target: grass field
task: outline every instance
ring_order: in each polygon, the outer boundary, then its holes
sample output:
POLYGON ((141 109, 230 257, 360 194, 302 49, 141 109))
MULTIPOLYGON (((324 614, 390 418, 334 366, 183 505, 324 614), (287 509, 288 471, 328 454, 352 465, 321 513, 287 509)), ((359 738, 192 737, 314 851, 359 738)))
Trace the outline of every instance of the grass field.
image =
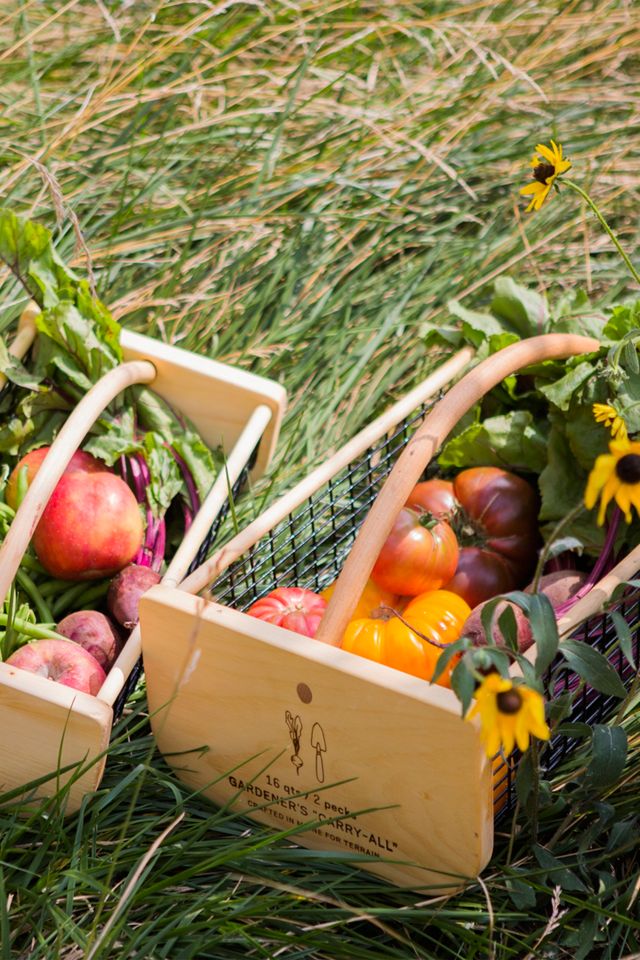
MULTIPOLYGON (((555 298, 580 286, 604 304, 634 293, 610 241, 567 190, 529 217, 516 190, 528 180, 528 162, 536 143, 556 137, 572 160, 574 179, 587 185, 637 264, 640 173, 640 22, 632 0, 429 2, 149 2, 145 0, 5 0, 0 9, 0 194, 3 202, 54 227, 61 251, 94 279, 98 291, 124 325, 282 381, 291 397, 274 474, 240 509, 243 520, 319 461, 440 360, 423 342, 432 326, 449 323, 447 301, 482 304, 494 278, 506 272, 555 298)), ((141 687, 117 727, 103 786, 78 815, 62 820, 63 796, 31 819, 18 819, 19 804, 9 795, 0 806, 0 957, 76 960, 111 956, 144 960, 249 957, 300 960, 407 960, 411 958, 621 960, 640 956, 638 785, 640 774, 640 719, 627 714, 630 755, 623 778, 592 806, 550 807, 534 839, 527 827, 498 837, 493 861, 480 879, 450 901, 396 890, 353 869, 346 856, 313 854, 187 794, 153 750, 141 687)), ((12 324, 22 303, 20 290, 4 277, 0 328, 12 324)), ((568 783, 584 761, 579 753, 559 771, 553 785, 568 783)))

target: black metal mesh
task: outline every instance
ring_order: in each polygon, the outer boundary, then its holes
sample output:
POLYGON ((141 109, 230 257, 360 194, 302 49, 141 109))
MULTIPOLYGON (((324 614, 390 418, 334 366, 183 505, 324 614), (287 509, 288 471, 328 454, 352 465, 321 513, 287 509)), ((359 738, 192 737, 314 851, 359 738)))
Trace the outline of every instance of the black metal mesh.
MULTIPOLYGON (((229 567, 211 588, 216 600, 222 604, 244 611, 255 601, 277 587, 294 585, 320 591, 336 579, 358 531, 379 491, 407 440, 430 406, 425 405, 388 435, 343 469, 229 567)), ((620 651, 611 620, 605 616, 594 616, 573 635, 607 656, 624 683, 630 684, 634 671, 620 651)), ((619 700, 583 685, 576 698, 568 721, 592 724, 604 721, 616 707, 619 700)), ((515 805, 514 775, 519 756, 516 752, 507 764, 499 759, 494 762, 494 805, 497 819, 503 819, 515 805)), ((543 753, 543 772, 550 772, 575 748, 577 740, 563 735, 556 735, 543 753)), ((632 632, 635 660, 640 659, 640 598, 635 594, 619 606, 632 632)), ((553 677, 554 697, 580 686, 578 676, 559 660, 550 668, 548 680, 553 677)))

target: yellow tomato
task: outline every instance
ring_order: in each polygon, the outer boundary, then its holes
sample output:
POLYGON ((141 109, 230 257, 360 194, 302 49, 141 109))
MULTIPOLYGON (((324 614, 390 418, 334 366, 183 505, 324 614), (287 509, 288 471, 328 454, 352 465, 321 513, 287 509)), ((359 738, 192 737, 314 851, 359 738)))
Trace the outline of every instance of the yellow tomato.
MULTIPOLYGON (((463 626, 472 610, 461 597, 446 590, 435 590, 418 595, 406 606, 401 619, 394 614, 355 619, 347 627, 341 645, 345 650, 430 681, 443 648, 437 644, 450 644, 460 637, 463 626)), ((436 682, 443 686, 450 687, 450 673, 455 663, 451 662, 436 682)))
MULTIPOLYGON (((352 619, 368 618, 372 616, 373 612, 378 610, 382 607, 390 607, 396 610, 400 610, 399 598, 395 595, 378 587, 372 580, 368 580, 352 616, 352 619)), ((321 592, 321 596, 328 602, 334 592, 335 582, 321 592)))

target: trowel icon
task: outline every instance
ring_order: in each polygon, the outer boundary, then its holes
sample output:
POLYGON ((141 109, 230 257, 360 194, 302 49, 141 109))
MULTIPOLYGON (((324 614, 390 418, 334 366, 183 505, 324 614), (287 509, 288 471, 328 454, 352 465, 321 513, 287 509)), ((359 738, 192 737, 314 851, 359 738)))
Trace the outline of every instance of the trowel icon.
POLYGON ((323 753, 327 750, 325 734, 321 726, 315 721, 311 731, 311 746, 316 751, 315 766, 316 777, 319 783, 323 783, 325 778, 323 758, 323 753))

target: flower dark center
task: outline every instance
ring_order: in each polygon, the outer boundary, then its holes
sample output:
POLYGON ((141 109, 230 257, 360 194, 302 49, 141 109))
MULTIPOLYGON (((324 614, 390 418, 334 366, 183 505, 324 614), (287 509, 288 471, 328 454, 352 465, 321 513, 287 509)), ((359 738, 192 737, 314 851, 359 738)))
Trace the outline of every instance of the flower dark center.
POLYGON ((619 459, 616 464, 615 471, 618 478, 622 483, 629 484, 635 484, 640 482, 640 454, 627 454, 619 459))
POLYGON ((553 165, 546 163, 540 163, 533 170, 533 178, 537 181, 545 185, 548 178, 555 174, 555 168, 553 165))
POLYGON ((497 694, 497 705, 499 712, 506 714, 514 714, 518 712, 522 705, 522 695, 514 688, 497 694))

